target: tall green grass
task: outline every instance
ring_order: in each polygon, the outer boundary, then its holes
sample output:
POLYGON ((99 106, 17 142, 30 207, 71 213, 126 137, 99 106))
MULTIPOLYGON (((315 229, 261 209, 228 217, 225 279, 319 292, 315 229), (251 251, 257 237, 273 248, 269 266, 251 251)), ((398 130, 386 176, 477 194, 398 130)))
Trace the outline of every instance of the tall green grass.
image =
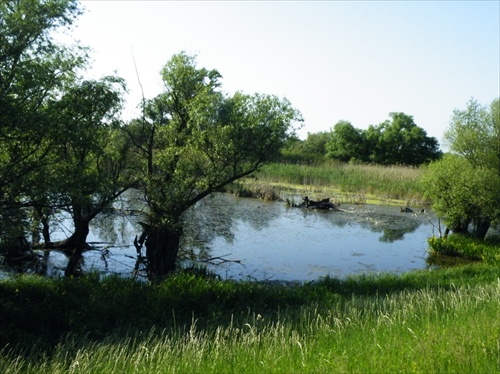
POLYGON ((494 373, 500 370, 500 268, 477 264, 438 271, 420 271, 399 275, 386 274, 354 277, 343 280, 328 278, 321 281, 293 287, 247 282, 241 283, 202 278, 191 275, 178 275, 157 286, 116 278, 100 279, 96 276, 71 280, 46 280, 35 277, 23 277, 0 282, 1 304, 2 349, 0 353, 0 372, 5 373, 333 373, 355 372, 372 373, 423 373, 436 372, 459 373, 494 373), (5 342, 5 329, 24 335, 25 341, 16 334, 5 342), (30 327, 23 326, 28 315, 34 320, 30 327), (48 325, 55 336, 45 340, 48 325))
POLYGON ((417 168, 398 166, 356 165, 352 164, 332 163, 319 166, 311 165, 283 164, 273 164, 265 166, 255 174, 258 182, 272 184, 279 184, 290 187, 296 187, 301 186, 320 193, 331 194, 336 191, 378 196, 385 199, 390 199, 416 201, 422 201, 422 196, 417 184, 423 170, 417 168))
POLYGON ((469 259, 484 261, 493 264, 500 265, 500 240, 498 237, 494 238, 488 238, 484 240, 471 238, 467 236, 458 234, 453 234, 446 237, 432 237, 428 239, 431 254, 436 254, 448 256, 458 256, 469 259))

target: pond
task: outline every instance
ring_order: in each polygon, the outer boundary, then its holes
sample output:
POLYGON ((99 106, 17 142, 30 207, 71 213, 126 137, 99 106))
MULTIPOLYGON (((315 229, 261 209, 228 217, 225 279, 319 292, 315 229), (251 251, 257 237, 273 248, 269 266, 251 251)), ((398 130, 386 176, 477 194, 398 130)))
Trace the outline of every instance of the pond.
MULTIPOLYGON (((428 267, 427 238, 434 234, 438 221, 434 215, 426 213, 402 213, 398 207, 367 205, 342 205, 342 212, 326 211, 287 207, 283 202, 268 202, 255 199, 239 198, 226 194, 213 194, 189 210, 186 216, 182 256, 184 264, 203 264, 224 278, 229 279, 304 281, 316 280, 327 275, 340 278, 353 274, 385 272, 399 273, 428 267)), ((92 270, 129 276, 133 273, 137 258, 135 248, 132 244, 134 237, 140 233, 139 217, 116 213, 111 216, 103 216, 92 225, 88 241, 96 244, 101 249, 85 252, 83 271, 92 270)), ((45 271, 49 276, 62 274, 68 258, 55 250, 46 255, 47 266, 45 271)), ((64 238, 68 220, 62 219, 59 232, 54 234, 54 238, 64 238)))

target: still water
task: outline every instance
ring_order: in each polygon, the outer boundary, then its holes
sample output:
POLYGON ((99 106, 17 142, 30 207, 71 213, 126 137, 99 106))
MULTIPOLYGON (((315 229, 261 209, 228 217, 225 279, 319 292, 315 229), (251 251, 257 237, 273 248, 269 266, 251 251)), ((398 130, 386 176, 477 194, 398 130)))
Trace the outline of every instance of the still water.
MULTIPOLYGON (((214 194, 193 207, 186 215, 182 255, 185 265, 192 262, 204 264, 224 278, 235 279, 305 281, 316 280, 323 276, 344 277, 351 274, 386 272, 399 273, 427 267, 427 238, 436 231, 437 220, 433 215, 425 213, 401 213, 398 207, 390 207, 367 205, 343 205, 344 212, 322 211, 286 207, 283 202, 267 202, 255 199, 238 198, 225 194, 214 194)), ((92 226, 88 241, 98 243, 100 250, 85 252, 83 271, 95 270, 105 273, 117 273, 126 276, 132 274, 136 261, 136 250, 132 244, 135 235, 140 235, 139 216, 115 214, 102 217, 92 226)), ((48 257, 47 273, 51 275, 61 274, 68 260, 63 254, 53 251, 48 257)), ((64 237, 67 221, 63 221, 57 236, 64 237)))

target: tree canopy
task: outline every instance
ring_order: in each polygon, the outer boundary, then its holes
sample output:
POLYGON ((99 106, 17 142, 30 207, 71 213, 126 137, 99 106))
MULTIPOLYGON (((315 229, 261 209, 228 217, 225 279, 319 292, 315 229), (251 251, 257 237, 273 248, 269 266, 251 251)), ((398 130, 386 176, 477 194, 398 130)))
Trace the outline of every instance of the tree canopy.
POLYGON ((57 29, 70 26, 80 12, 77 0, 16 1, 7 0, 0 3, 0 200, 0 243, 24 236, 24 216, 20 208, 28 203, 27 196, 38 188, 37 177, 43 168, 56 161, 51 152, 60 134, 49 109, 50 103, 59 98, 66 85, 74 80, 76 71, 85 64, 85 53, 77 48, 71 49, 62 47, 53 41, 51 33, 57 29))
POLYGON ((426 131, 415 124, 412 117, 403 113, 389 113, 391 119, 377 125, 370 125, 367 130, 356 129, 350 122, 340 121, 332 129, 331 136, 326 145, 328 157, 346 162, 371 162, 383 165, 391 165, 395 164, 417 166, 438 159, 442 155, 436 138, 428 137, 426 131))
POLYGON ((142 238, 136 245, 145 244, 151 278, 163 277, 174 269, 182 230, 182 214, 190 207, 211 193, 236 180, 252 173, 262 166, 277 159, 281 148, 293 133, 294 125, 301 121, 300 113, 285 99, 263 94, 246 95, 238 92, 231 96, 225 94, 219 89, 221 76, 217 71, 197 67, 195 57, 182 52, 172 57, 161 71, 166 91, 146 102, 143 117, 128 124, 126 129, 142 160, 142 177, 149 213, 142 238))
MULTIPOLYGON (((118 118, 121 108, 125 82, 116 77, 107 77, 97 80, 85 80, 78 74, 87 63, 85 49, 78 46, 63 46, 53 40, 54 31, 70 26, 80 13, 78 2, 73 0, 52 0, 38 1, 25 0, 21 1, 2 1, 0 5, 0 219, 0 245, 18 258, 27 248, 28 223, 33 233, 33 244, 39 243, 36 234, 39 223, 43 225, 44 247, 66 249, 76 264, 85 248, 90 221, 135 182, 126 171, 128 154, 127 140, 120 128, 118 118), (50 243, 50 218, 59 210, 67 210, 73 221, 73 231, 68 239, 58 243, 50 243)), ((74 267, 68 266, 67 272, 74 273, 74 267)))
POLYGON ((490 226, 500 223, 500 98, 492 102, 490 107, 482 106, 475 100, 470 100, 465 110, 455 110, 449 129, 445 135, 452 153, 441 160, 431 164, 423 180, 423 186, 427 197, 432 200, 434 209, 443 219, 449 230, 457 233, 470 234, 477 238, 484 238, 490 226))
POLYGON ((344 162, 355 161, 368 161, 369 156, 365 132, 355 128, 349 121, 339 121, 334 127, 327 142, 325 147, 327 152, 326 155, 330 158, 339 160, 344 162))

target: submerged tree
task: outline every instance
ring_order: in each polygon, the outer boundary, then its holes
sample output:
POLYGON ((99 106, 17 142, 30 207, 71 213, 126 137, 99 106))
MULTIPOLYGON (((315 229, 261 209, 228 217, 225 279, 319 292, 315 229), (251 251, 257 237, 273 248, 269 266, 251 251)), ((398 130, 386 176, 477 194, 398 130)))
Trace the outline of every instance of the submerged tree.
POLYGON ((262 166, 279 157, 281 147, 293 131, 293 123, 301 120, 300 115, 287 100, 268 95, 245 95, 238 92, 229 98, 219 90, 221 75, 215 70, 197 68, 195 57, 182 53, 172 57, 161 71, 166 91, 145 104, 143 118, 133 121, 127 126, 127 130, 143 162, 142 182, 149 211, 147 222, 143 223, 144 232, 135 244, 139 247, 145 244, 150 280, 160 280, 176 268, 180 239, 183 232, 182 214, 197 202, 226 185, 255 171, 262 166))
POLYGON ((448 230, 458 233, 467 234, 480 239, 484 238, 492 224, 498 224, 500 220, 500 98, 492 102, 490 109, 480 105, 474 100, 469 101, 466 110, 455 110, 450 127, 445 136, 453 153, 430 165, 429 169, 423 180, 424 193, 433 203, 433 209, 443 218, 448 230))
POLYGON ((47 181, 44 197, 51 207, 56 207, 69 213, 73 221, 74 231, 70 237, 59 243, 45 243, 47 247, 55 247, 67 250, 72 255, 65 274, 70 275, 75 274, 76 266, 86 245, 90 222, 119 196, 134 184, 135 180, 129 171, 128 139, 121 129, 117 116, 121 108, 122 80, 115 77, 108 77, 97 81, 85 81, 67 89, 62 97, 48 106, 54 120, 53 125, 59 129, 58 145, 51 151, 57 159, 46 174, 51 179, 47 181))

